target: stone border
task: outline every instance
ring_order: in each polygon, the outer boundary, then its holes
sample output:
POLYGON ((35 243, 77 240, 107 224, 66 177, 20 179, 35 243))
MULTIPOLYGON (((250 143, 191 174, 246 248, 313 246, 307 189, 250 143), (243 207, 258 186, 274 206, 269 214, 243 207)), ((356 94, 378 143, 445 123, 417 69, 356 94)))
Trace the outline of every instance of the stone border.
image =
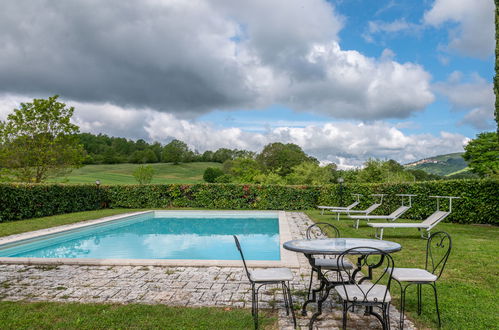
MULTIPOLYGON (((242 264, 240 260, 204 260, 182 259, 113 259, 69 258, 26 258, 0 257, 0 264, 54 265, 85 265, 116 266, 120 265, 127 266, 157 266, 210 267, 214 266, 227 267, 238 267, 242 264)), ((103 223, 113 221, 132 216, 144 214, 152 212, 185 214, 190 213, 211 213, 211 215, 223 213, 226 217, 232 214, 251 213, 265 215, 269 211, 174 211, 152 210, 147 211, 128 213, 92 220, 79 222, 75 224, 66 225, 9 236, 0 239, 0 245, 19 242, 47 235, 56 234, 72 230, 103 223)), ((283 243, 292 239, 289 220, 285 211, 278 211, 280 246, 280 252, 281 260, 277 261, 251 260, 246 261, 249 267, 280 267, 299 268, 300 266, 296 253, 283 249, 283 243)))

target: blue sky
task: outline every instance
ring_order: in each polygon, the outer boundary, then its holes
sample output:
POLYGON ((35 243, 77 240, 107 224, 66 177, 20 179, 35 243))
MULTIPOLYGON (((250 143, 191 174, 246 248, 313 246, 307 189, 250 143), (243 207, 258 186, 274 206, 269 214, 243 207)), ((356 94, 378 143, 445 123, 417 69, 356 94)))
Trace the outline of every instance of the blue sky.
POLYGON ((231 1, 227 0, 167 1, 131 1, 126 5, 117 0, 105 2, 76 0, 67 2, 21 0, 7 4, 0 16, 0 120, 23 101, 59 94, 64 101, 76 108, 74 120, 83 131, 166 143, 174 138, 181 139, 200 152, 225 147, 258 151, 269 142, 295 143, 325 163, 334 162, 345 168, 359 166, 368 158, 391 159, 404 163, 439 154, 461 151, 468 140, 480 132, 494 129, 492 81, 494 73, 494 5, 492 0, 329 0, 231 1))

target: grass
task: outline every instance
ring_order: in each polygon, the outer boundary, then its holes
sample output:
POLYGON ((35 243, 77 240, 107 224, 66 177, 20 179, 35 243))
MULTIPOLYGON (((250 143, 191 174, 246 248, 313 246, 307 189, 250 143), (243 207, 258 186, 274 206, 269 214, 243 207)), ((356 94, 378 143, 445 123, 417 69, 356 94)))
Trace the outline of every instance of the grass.
MULTIPOLYGON (((133 304, 125 305, 103 304, 58 303, 40 302, 34 303, 18 302, 0 302, 1 329, 250 329, 254 326, 250 310, 229 308, 193 308, 169 307, 162 305, 149 305, 133 304)), ((261 316, 259 321, 263 329, 276 329, 276 317, 267 314, 261 316)))
MULTIPOLYGON (((499 305, 497 301, 499 266, 497 259, 499 252, 499 228, 495 226, 483 225, 466 225, 446 223, 440 223, 436 229, 448 232, 451 236, 453 241, 453 247, 449 260, 442 276, 437 283, 439 294, 439 304, 442 320, 442 327, 446 329, 488 329, 497 328, 499 321, 499 305)), ((392 254, 396 267, 424 268, 426 241, 420 238, 417 229, 387 229, 384 234, 384 239, 400 243, 403 247, 400 252, 392 254)), ((437 320, 431 286, 423 286, 423 313, 419 317, 416 312, 416 293, 414 285, 408 292, 406 297, 408 314, 418 327, 427 328, 437 328, 437 320)), ((343 237, 350 237, 373 238, 374 228, 364 225, 357 230, 352 227, 353 221, 344 219, 338 221, 331 215, 320 216, 320 211, 307 211, 306 213, 315 221, 322 221, 329 222, 337 226, 343 237)), ((396 284, 389 290, 396 299, 395 303, 398 307, 399 288, 396 284)))
MULTIPOLYGON (((133 175, 134 170, 142 164, 104 164, 102 165, 87 165, 73 171, 65 177, 52 178, 48 180, 49 182, 66 183, 95 183, 96 180, 100 180, 102 184, 138 184, 133 175)), ((154 168, 155 172, 153 179, 151 183, 161 183, 165 184, 176 183, 194 184, 195 183, 203 183, 203 174, 206 168, 211 167, 221 167, 221 163, 201 162, 183 163, 176 165, 169 163, 148 164, 154 168)))

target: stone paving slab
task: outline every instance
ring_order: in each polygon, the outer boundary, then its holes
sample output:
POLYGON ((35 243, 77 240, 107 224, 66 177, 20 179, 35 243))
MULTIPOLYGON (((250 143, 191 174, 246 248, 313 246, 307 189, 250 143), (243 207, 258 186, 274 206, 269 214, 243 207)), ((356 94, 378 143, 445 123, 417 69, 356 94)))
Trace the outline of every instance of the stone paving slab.
MULTIPOLYGON (((243 267, 175 267, 153 266, 95 266, 73 265, 27 265, 5 264, 0 266, 0 300, 9 301, 49 301, 60 302, 125 303, 162 304, 173 306, 206 306, 251 308, 251 290, 243 267)), ((277 308, 280 329, 293 329, 292 320, 286 315, 281 289, 268 286, 260 290, 260 308, 277 308)), ((292 269, 295 278, 291 285, 295 306, 302 306, 310 274, 310 267, 304 255, 298 255, 300 269, 292 269)), ((324 305, 324 313, 316 323, 317 329, 330 329, 341 328, 342 322, 341 307, 337 296, 333 295, 324 305)), ((297 212, 288 212, 287 216, 290 226, 292 237, 296 239, 303 238, 303 234, 312 222, 305 214, 297 212)), ((364 316, 362 311, 349 312, 348 329, 380 328, 379 322, 373 317, 364 316)), ((390 310, 391 326, 398 329, 399 312, 392 306, 390 310)), ((306 318, 297 311, 298 325, 306 329, 312 310, 306 318)), ((406 320, 405 329, 416 329, 410 321, 406 320)))

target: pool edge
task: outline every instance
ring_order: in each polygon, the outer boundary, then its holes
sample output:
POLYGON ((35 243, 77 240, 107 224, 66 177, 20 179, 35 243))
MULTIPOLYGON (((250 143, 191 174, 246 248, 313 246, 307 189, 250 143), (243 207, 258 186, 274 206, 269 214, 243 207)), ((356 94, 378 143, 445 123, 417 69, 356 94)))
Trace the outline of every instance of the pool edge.
MULTIPOLYGON (((210 267, 217 266, 220 267, 242 267, 242 260, 210 260, 188 259, 115 259, 55 258, 28 258, 0 257, 0 264, 50 265, 72 265, 117 266, 121 265, 126 266, 153 266, 210 267)), ((265 260, 247 260, 247 265, 251 267, 279 267, 300 268, 299 262, 296 253, 283 249, 283 243, 292 239, 289 220, 285 211, 276 211, 268 210, 268 212, 278 212, 280 247, 280 254, 281 260, 277 261, 265 260)), ((0 244, 6 244, 70 230, 115 220, 125 217, 149 213, 150 212, 161 212, 165 210, 149 210, 145 211, 127 213, 105 217, 93 220, 89 220, 76 223, 8 236, 0 239, 0 244)))

